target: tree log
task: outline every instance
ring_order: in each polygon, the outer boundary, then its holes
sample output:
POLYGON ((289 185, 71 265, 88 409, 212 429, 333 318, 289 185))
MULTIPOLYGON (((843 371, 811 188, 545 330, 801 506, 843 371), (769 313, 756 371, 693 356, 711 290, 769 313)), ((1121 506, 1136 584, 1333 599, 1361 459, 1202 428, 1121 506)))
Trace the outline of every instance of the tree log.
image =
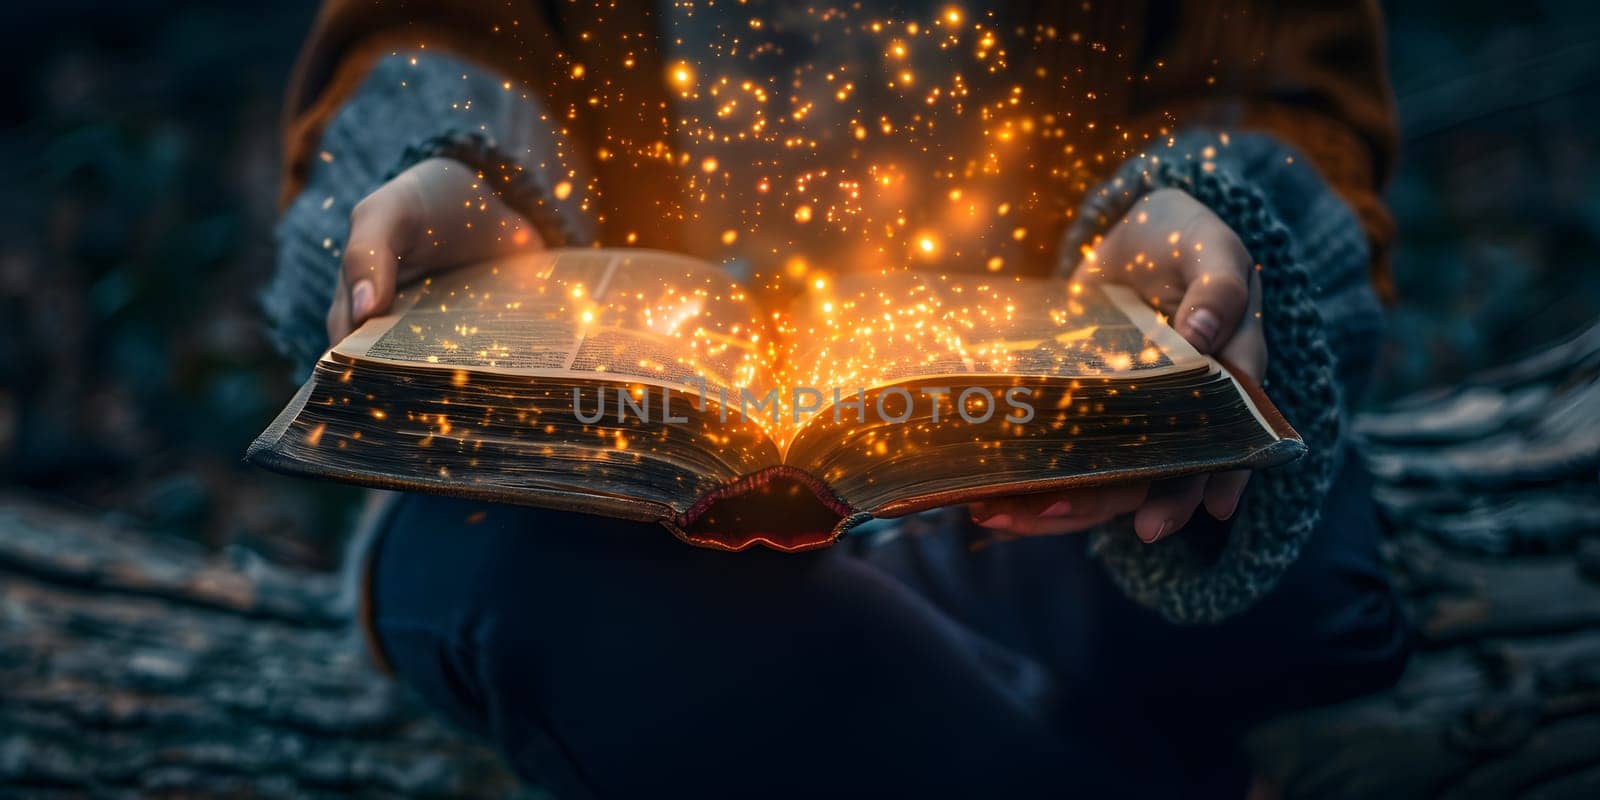
POLYGON ((191 543, 126 529, 18 497, 0 499, 0 784, 30 795, 315 796, 353 794, 405 797, 505 796, 517 792, 516 783, 492 752, 461 737, 419 709, 400 687, 375 672, 337 604, 338 582, 335 576, 281 569, 241 551, 216 559, 191 543))
POLYGON ((1360 421, 1365 455, 1379 481, 1375 495, 1391 529, 1386 546, 1388 566, 1418 631, 1421 647, 1398 686, 1385 693, 1272 721, 1251 734, 1246 747, 1258 769, 1289 798, 1488 797, 1590 798, 1600 794, 1600 482, 1600 324, 1570 341, 1450 389, 1403 400, 1360 421))

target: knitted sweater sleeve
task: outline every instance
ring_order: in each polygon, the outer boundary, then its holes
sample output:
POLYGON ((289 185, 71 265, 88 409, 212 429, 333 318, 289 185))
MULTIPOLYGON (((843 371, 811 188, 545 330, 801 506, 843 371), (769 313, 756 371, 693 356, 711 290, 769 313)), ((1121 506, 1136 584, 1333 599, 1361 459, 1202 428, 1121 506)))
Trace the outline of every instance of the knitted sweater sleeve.
POLYGON ((1382 311, 1368 276, 1369 242, 1354 212, 1303 157, 1271 136, 1192 130, 1123 165, 1114 177, 1089 195, 1068 232, 1062 253, 1072 253, 1120 219, 1139 197, 1158 188, 1182 188, 1209 207, 1240 236, 1259 268, 1263 290, 1263 325, 1270 357, 1263 389, 1307 441, 1309 454, 1294 463, 1256 473, 1226 541, 1214 552, 1180 535, 1146 546, 1128 531, 1108 528, 1097 533, 1093 546, 1114 581, 1132 598, 1178 623, 1216 622, 1242 611, 1273 587, 1318 523, 1322 503, 1339 467, 1349 403, 1363 392, 1382 331, 1382 311))
MULTIPOLYGON (((469 140, 492 150, 498 158, 513 161, 534 183, 547 189, 566 179, 581 187, 586 181, 553 158, 565 144, 539 100, 523 92, 507 88, 513 85, 493 70, 442 53, 400 50, 376 60, 359 86, 328 122, 299 192, 290 198, 276 229, 277 259, 275 271, 262 300, 276 343, 303 374, 328 345, 324 322, 338 275, 351 212, 357 202, 400 171, 436 153, 442 145, 469 140)), ((577 191, 571 204, 554 208, 568 227, 583 236, 592 221, 576 211, 577 191)))

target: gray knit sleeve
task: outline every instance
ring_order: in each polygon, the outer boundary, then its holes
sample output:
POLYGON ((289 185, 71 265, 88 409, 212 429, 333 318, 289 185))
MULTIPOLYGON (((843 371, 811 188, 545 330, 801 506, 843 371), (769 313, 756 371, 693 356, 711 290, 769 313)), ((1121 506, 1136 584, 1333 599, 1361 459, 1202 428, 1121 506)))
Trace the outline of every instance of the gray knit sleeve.
MULTIPOLYGON (((332 299, 351 212, 357 202, 425 152, 424 143, 459 134, 475 136, 519 163, 534 181, 548 188, 565 179, 583 187, 583 177, 569 175, 558 156, 571 151, 542 105, 528 90, 481 66, 440 54, 421 51, 395 53, 377 62, 360 87, 324 130, 318 155, 302 192, 287 207, 276 229, 277 268, 261 299, 276 343, 303 376, 327 346, 324 319, 332 299)), ((573 229, 586 230, 592 223, 575 210, 580 199, 574 191, 571 204, 557 209, 573 229)))
POLYGON ((1113 579, 1127 595, 1177 623, 1213 623, 1243 611, 1274 586, 1319 522, 1321 506, 1341 463, 1347 402, 1362 391, 1376 354, 1383 323, 1381 308, 1367 278, 1369 252, 1365 235, 1353 212, 1335 195, 1305 159, 1270 137, 1191 131, 1130 162, 1085 201, 1065 240, 1062 253, 1077 254, 1081 245, 1116 222, 1143 195, 1160 188, 1182 188, 1209 207, 1238 234, 1261 269, 1264 329, 1270 356, 1264 389, 1308 444, 1308 454, 1294 463, 1256 472, 1226 541, 1215 551, 1179 535, 1146 546, 1123 527, 1097 531, 1092 546, 1113 579))

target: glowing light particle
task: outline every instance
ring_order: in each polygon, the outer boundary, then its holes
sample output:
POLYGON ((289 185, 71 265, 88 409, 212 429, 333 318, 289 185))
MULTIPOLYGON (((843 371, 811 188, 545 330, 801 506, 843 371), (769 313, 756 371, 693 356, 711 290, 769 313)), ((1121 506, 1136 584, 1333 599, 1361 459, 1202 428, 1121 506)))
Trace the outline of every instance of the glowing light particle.
POLYGON ((680 62, 672 67, 669 71, 669 76, 673 84, 680 88, 685 90, 692 86, 696 77, 692 67, 686 62, 680 62))

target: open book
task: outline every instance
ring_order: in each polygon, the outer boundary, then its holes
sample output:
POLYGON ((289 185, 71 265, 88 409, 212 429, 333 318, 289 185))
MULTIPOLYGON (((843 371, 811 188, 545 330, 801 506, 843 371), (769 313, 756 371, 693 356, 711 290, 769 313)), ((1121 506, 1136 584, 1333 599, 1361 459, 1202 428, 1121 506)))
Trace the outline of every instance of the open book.
POLYGON ((693 544, 740 550, 756 542, 790 551, 827 544, 860 521, 1007 495, 1280 463, 1304 453, 1304 444, 1256 386, 1194 350, 1131 292, 1055 279, 893 272, 807 278, 805 291, 765 303, 713 264, 668 253, 624 249, 556 250, 457 270, 402 291, 390 315, 369 321, 322 356, 305 386, 248 451, 248 460, 279 472, 330 478, 380 488, 433 492, 657 522, 693 544))

